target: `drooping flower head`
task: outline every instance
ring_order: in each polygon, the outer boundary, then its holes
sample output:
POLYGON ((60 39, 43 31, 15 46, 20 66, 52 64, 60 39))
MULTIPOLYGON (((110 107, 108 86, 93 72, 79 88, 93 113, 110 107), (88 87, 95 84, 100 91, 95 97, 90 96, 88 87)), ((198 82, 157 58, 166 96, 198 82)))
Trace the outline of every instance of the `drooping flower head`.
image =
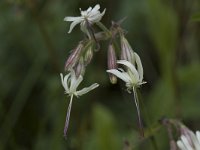
POLYGON ((138 119, 140 127, 140 132, 143 137, 144 135, 143 125, 142 123, 140 111, 139 106, 139 102, 137 97, 136 88, 141 85, 145 83, 147 83, 143 81, 143 69, 141 61, 139 56, 134 52, 132 56, 133 57, 134 57, 135 62, 132 63, 126 60, 120 60, 116 62, 119 64, 124 65, 126 70, 122 69, 123 68, 113 69, 107 70, 107 72, 112 74, 124 81, 126 85, 128 92, 133 92, 134 94, 134 98, 137 110, 138 115, 138 119))
POLYGON ((100 9, 100 5, 98 3, 94 8, 90 7, 86 10, 82 11, 80 8, 81 16, 75 17, 66 17, 65 16, 64 21, 70 21, 72 22, 70 26, 70 28, 68 32, 68 33, 72 33, 71 32, 76 25, 80 23, 81 29, 84 33, 87 33, 88 29, 87 31, 87 22, 90 26, 91 25, 95 23, 100 21, 102 17, 105 14, 106 8, 101 14, 99 10, 100 9))
POLYGON ((132 89, 141 85, 145 83, 147 83, 143 81, 143 69, 142 64, 140 58, 137 54, 137 53, 134 52, 135 61, 136 63, 135 65, 130 62, 126 60, 120 60, 116 62, 119 64, 121 64, 125 66, 126 67, 126 71, 123 69, 122 68, 114 69, 107 70, 108 73, 112 73, 113 74, 122 80, 126 83, 126 86, 128 90, 132 90, 132 89))
POLYGON ((69 95, 70 96, 74 95, 78 97, 89 92, 90 91, 98 87, 100 85, 96 83, 95 83, 90 86, 77 91, 77 89, 79 85, 82 82, 83 78, 81 74, 79 77, 76 77, 75 72, 72 68, 71 72, 64 77, 63 76, 62 72, 60 75, 61 77, 61 81, 63 86, 65 90, 65 93, 69 95))
POLYGON ((61 78, 61 82, 65 90, 65 93, 69 95, 71 97, 67 112, 65 124, 64 129, 64 133, 65 139, 67 135, 67 131, 69 123, 70 115, 72 104, 73 96, 79 97, 80 96, 85 94, 98 87, 100 85, 96 83, 95 83, 90 86, 77 91, 77 89, 79 85, 82 81, 83 79, 82 75, 80 75, 77 77, 74 70, 72 69, 69 74, 67 74, 64 78, 62 73, 60 74, 61 78))

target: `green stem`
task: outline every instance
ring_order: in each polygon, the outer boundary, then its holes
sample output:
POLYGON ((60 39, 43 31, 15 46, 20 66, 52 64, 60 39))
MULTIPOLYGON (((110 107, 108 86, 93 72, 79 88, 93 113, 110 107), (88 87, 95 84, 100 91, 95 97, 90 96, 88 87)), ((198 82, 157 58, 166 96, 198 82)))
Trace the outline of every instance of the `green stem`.
POLYGON ((105 32, 108 37, 112 37, 112 34, 109 29, 100 22, 95 23, 98 24, 96 25, 100 27, 98 28, 100 28, 105 32))

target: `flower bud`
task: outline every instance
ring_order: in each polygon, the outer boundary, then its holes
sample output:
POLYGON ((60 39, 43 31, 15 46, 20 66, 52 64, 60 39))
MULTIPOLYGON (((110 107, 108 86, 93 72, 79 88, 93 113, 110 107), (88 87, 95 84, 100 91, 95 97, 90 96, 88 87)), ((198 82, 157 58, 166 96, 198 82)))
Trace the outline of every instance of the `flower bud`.
POLYGON ((121 35, 121 54, 120 59, 122 60, 126 60, 132 63, 133 64, 135 64, 135 59, 134 52, 131 47, 127 40, 124 36, 125 35, 121 35))
POLYGON ((81 75, 82 75, 82 77, 85 72, 85 67, 83 58, 82 56, 79 60, 79 61, 75 67, 75 73, 77 78, 81 75))
POLYGON ((83 44, 81 41, 78 45, 72 52, 65 63, 65 71, 69 70, 74 67, 77 63, 80 57, 80 55, 84 45, 83 44))
MULTIPOLYGON (((108 66, 108 70, 112 69, 116 69, 117 67, 117 62, 115 50, 113 44, 109 44, 108 51, 108 60, 107 64, 108 66)), ((109 77, 112 84, 116 84, 117 82, 117 77, 114 75, 109 73, 109 77)))
POLYGON ((85 54, 84 59, 85 65, 88 65, 91 61, 93 57, 93 50, 91 45, 87 50, 85 54))

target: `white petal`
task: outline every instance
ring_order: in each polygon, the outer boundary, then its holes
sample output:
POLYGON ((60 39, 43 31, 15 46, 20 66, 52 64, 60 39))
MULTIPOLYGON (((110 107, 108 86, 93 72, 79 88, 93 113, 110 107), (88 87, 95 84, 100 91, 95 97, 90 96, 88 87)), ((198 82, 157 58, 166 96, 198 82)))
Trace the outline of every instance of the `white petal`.
POLYGON ((185 136, 181 136, 181 139, 183 143, 187 149, 188 150, 193 150, 193 149, 190 144, 186 137, 185 136))
POLYGON ((99 12, 95 14, 93 14, 93 15, 89 17, 89 21, 94 22, 92 23, 99 22, 100 21, 105 13, 106 9, 103 9, 105 10, 101 13, 99 12))
POLYGON ((71 73, 71 80, 70 78, 71 82, 70 87, 70 92, 72 93, 76 92, 76 89, 83 79, 83 77, 81 76, 78 77, 78 79, 76 78, 75 71, 72 69, 70 73, 71 73))
POLYGON ((63 79, 63 75, 64 74, 60 73, 61 79, 62 84, 67 94, 69 90, 67 81, 69 77, 70 74, 67 74, 63 79))
POLYGON ((100 15, 101 19, 102 17, 105 13, 106 9, 104 9, 104 10, 100 15))
POLYGON ((68 84, 69 80, 68 80, 70 76, 70 72, 69 74, 65 75, 64 80, 64 85, 67 93, 69 90, 69 85, 68 84))
POLYGON ((193 143, 195 147, 195 150, 200 150, 200 142, 199 142, 197 137, 192 131, 193 134, 191 136, 193 143))
POLYGON ((131 83, 131 80, 127 73, 123 72, 121 72, 115 69, 110 69, 112 70, 107 70, 108 73, 112 73, 113 74, 122 80, 127 83, 131 83))
POLYGON ((73 86, 72 84, 71 90, 74 92, 72 93, 76 92, 77 88, 81 82, 82 82, 83 78, 82 76, 79 76, 75 83, 74 84, 73 86))
POLYGON ((70 28, 68 32, 68 33, 72 33, 71 32, 76 25, 82 22, 82 19, 78 19, 78 20, 73 21, 70 26, 70 28))
POLYGON ((198 140, 199 144, 200 142, 200 132, 198 131, 196 131, 196 136, 198 140))
POLYGON ((181 140, 177 141, 177 144, 180 150, 187 150, 187 148, 186 148, 181 140))
POLYGON ((80 25, 81 26, 81 30, 85 33, 89 32, 88 31, 87 26, 85 21, 82 21, 80 25))
POLYGON ((91 13, 90 14, 88 18, 89 21, 93 23, 98 22, 99 22, 105 13, 106 9, 103 9, 105 10, 101 13, 98 11, 91 13))
POLYGON ((97 22, 101 20, 101 16, 100 12, 93 12, 95 13, 90 13, 88 17, 88 21, 91 23, 97 22))
POLYGON ((92 9, 92 7, 89 7, 87 10, 87 12, 90 12, 92 9))
POLYGON ((143 78, 143 69, 142 65, 141 60, 137 53, 134 53, 136 61, 137 67, 137 68, 139 75, 140 82, 142 82, 143 78))
POLYGON ((122 64, 126 66, 127 66, 127 67, 132 73, 135 78, 135 80, 139 81, 137 80, 139 80, 139 76, 137 71, 134 65, 129 62, 129 61, 124 60, 120 60, 116 62, 119 64, 122 64))
POLYGON ((81 15, 82 17, 86 17, 88 14, 88 12, 86 11, 81 11, 81 15))
POLYGON ((66 17, 65 16, 64 21, 72 21, 81 20, 83 18, 79 16, 80 17, 66 17))
POLYGON ((64 85, 63 74, 61 73, 60 72, 61 82, 64 88, 64 85))
POLYGON ((87 93, 92 90, 98 87, 100 85, 96 83, 92 84, 91 86, 84 88, 83 89, 76 92, 75 93, 76 96, 80 96, 87 93))
POLYGON ((96 19, 94 18, 98 18, 100 15, 100 10, 99 12, 100 7, 98 3, 88 14, 88 20, 94 22, 95 22, 96 19))
POLYGON ((96 5, 95 6, 91 11, 92 12, 98 11, 100 9, 100 5, 98 4, 96 5))

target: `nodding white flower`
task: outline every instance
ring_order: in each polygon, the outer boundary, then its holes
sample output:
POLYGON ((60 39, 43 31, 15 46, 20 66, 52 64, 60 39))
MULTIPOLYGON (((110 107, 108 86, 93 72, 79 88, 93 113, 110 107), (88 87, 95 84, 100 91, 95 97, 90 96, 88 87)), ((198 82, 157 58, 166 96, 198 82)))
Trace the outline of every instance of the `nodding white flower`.
POLYGON ((90 7, 86 10, 84 11, 83 12, 80 8, 81 16, 75 17, 66 17, 65 16, 64 21, 72 21, 71 26, 70 24, 70 28, 68 32, 68 33, 72 33, 71 32, 76 25, 80 23, 81 27, 81 30, 84 32, 88 31, 87 30, 87 22, 91 25, 95 23, 100 21, 102 17, 105 14, 106 8, 101 14, 99 10, 100 9, 100 5, 98 3, 92 10, 92 7, 90 7))
POLYGON ((77 88, 82 81, 83 79, 82 75, 81 75, 77 78, 75 74, 75 71, 74 70, 70 70, 72 71, 64 77, 62 73, 60 74, 61 78, 61 81, 64 88, 65 89, 65 93, 69 95, 71 98, 70 97, 70 102, 68 108, 66 118, 64 129, 64 135, 66 139, 68 127, 69 123, 70 115, 72 104, 73 97, 74 95, 77 96, 77 97, 87 93, 92 90, 98 87, 100 85, 96 83, 95 83, 88 87, 82 89, 78 91, 77 92, 77 88))
POLYGON ((177 141, 177 144, 180 150, 200 150, 200 132, 198 131, 196 131, 196 136, 192 131, 188 131, 186 136, 186 134, 181 135, 180 140, 177 141))
POLYGON ((127 86, 128 90, 133 89, 136 87, 137 87, 145 83, 147 83, 143 81, 143 69, 142 64, 140 58, 137 53, 134 52, 135 61, 137 66, 136 66, 128 61, 126 60, 121 60, 117 61, 118 64, 122 64, 122 65, 126 66, 127 70, 125 71, 122 69, 121 68, 117 69, 113 69, 107 70, 108 73, 112 73, 113 74, 122 80, 126 83, 126 88, 127 86))
POLYGON ((122 64, 122 65, 126 66, 126 71, 120 68, 116 69, 111 69, 106 71, 109 73, 111 73, 116 76, 122 80, 126 83, 126 85, 128 92, 131 92, 131 90, 134 94, 134 98, 137 110, 138 116, 139 126, 140 124, 141 135, 144 136, 143 124, 142 124, 140 111, 139 107, 139 103, 137 95, 135 88, 136 88, 141 85, 145 83, 147 83, 143 81, 143 69, 141 61, 139 56, 134 52, 132 57, 134 57, 135 61, 136 62, 130 62, 126 60, 121 60, 117 61, 118 64, 122 64), (132 64, 133 63, 135 64, 132 64))
POLYGON ((63 76, 62 72, 60 75, 61 77, 61 81, 63 86, 65 90, 65 93, 69 95, 70 96, 74 95, 77 96, 77 97, 87 93, 92 90, 98 87, 100 85, 96 83, 95 83, 88 87, 84 88, 81 90, 77 91, 77 88, 82 81, 83 79, 82 75, 81 75, 77 78, 75 74, 75 71, 74 70, 70 70, 72 71, 64 77, 63 76))

